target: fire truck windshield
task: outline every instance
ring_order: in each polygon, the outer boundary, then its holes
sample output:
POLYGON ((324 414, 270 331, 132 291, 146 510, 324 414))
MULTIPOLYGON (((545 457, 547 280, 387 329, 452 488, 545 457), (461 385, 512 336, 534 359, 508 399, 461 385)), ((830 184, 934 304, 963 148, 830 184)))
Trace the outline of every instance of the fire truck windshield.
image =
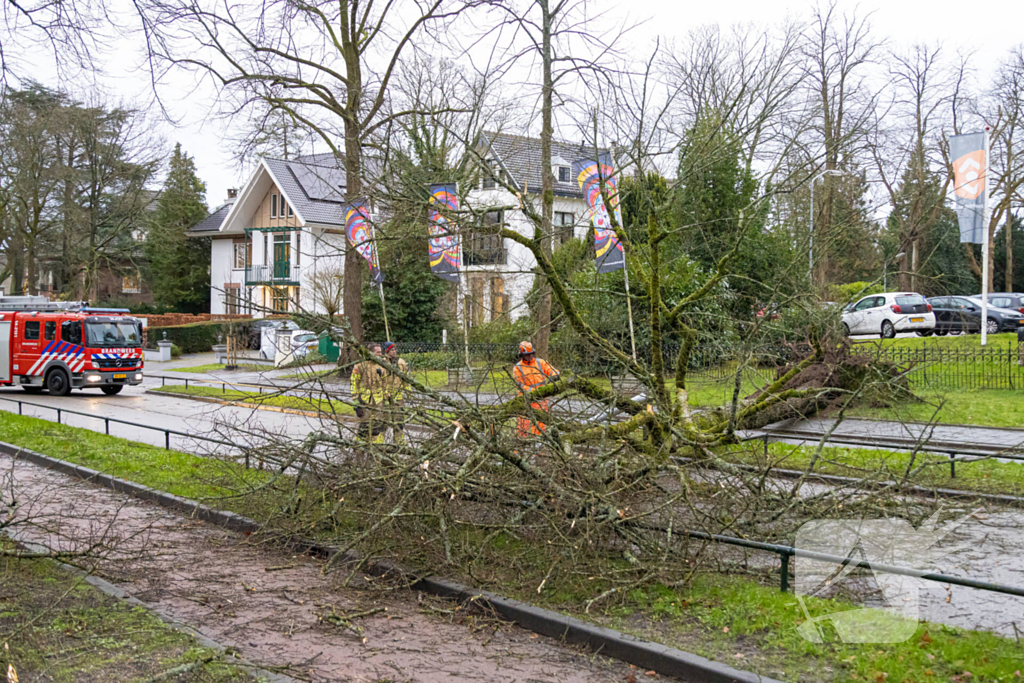
POLYGON ((91 347, 131 347, 140 345, 139 327, 135 324, 127 322, 95 322, 87 321, 85 325, 86 335, 86 346, 91 347))

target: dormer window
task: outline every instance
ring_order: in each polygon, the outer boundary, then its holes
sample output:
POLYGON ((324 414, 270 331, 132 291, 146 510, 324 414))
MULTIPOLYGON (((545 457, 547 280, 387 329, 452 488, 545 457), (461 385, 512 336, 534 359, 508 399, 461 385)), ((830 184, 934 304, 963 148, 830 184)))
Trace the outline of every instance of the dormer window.
POLYGON ((570 182, 571 178, 571 166, 569 162, 560 156, 557 156, 552 159, 552 173, 557 182, 564 183, 570 182))

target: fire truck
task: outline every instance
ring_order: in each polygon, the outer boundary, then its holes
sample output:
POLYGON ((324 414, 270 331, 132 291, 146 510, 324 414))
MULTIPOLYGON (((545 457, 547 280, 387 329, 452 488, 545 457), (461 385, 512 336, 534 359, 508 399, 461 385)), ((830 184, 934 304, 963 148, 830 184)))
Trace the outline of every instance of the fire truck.
POLYGON ((29 393, 48 391, 51 395, 66 396, 75 388, 83 389, 96 388, 108 395, 118 394, 125 385, 139 385, 143 378, 142 326, 139 320, 128 315, 125 310, 90 308, 87 302, 51 302, 40 296, 0 296, 0 385, 20 386, 29 393))

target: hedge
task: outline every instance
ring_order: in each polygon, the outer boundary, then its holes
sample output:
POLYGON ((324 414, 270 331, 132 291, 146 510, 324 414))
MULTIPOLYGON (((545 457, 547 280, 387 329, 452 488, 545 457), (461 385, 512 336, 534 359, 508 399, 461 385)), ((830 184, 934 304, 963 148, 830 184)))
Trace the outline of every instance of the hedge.
MULTIPOLYGON (((232 323, 225 321, 213 321, 174 326, 149 327, 147 332, 148 344, 152 347, 156 347, 156 342, 164 339, 166 334, 166 339, 179 347, 183 353, 198 353, 211 351, 213 346, 218 343, 218 335, 221 335, 222 343, 226 342, 232 323)), ((249 327, 247 323, 233 322, 235 334, 248 335, 249 327)))

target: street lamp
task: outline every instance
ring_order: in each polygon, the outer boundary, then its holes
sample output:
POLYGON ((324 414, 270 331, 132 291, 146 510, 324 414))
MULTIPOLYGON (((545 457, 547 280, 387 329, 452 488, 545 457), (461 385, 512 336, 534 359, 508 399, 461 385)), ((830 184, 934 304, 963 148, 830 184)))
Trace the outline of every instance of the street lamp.
POLYGON ((900 252, 892 257, 888 258, 884 261, 883 270, 883 290, 887 292, 887 267, 889 262, 896 260, 906 255, 906 252, 900 252))
POLYGON ((814 192, 814 187, 817 181, 828 175, 844 175, 843 171, 835 169, 828 169, 823 171, 813 178, 810 185, 809 240, 809 272, 811 284, 813 285, 813 242, 814 202, 813 198, 814 192))

